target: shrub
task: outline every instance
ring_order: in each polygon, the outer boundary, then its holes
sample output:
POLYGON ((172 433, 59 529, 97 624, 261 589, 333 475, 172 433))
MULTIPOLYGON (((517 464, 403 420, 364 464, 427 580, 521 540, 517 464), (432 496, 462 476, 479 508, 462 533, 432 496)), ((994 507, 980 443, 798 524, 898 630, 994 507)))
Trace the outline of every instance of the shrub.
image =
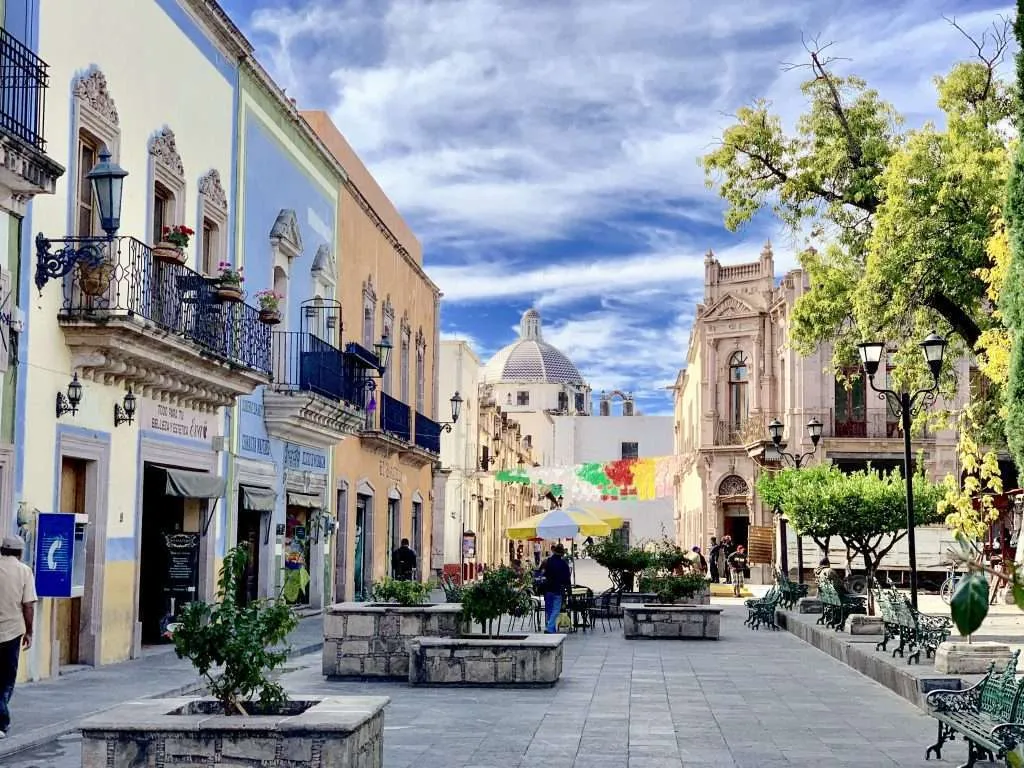
POLYGON ((640 592, 647 592, 656 594, 659 602, 669 604, 682 600, 691 599, 708 587, 708 581, 702 574, 693 572, 680 575, 663 575, 646 573, 639 579, 640 592))
POLYGON ((447 603, 461 603, 463 598, 464 590, 464 586, 449 575, 446 575, 441 577, 441 586, 444 591, 447 603))
POLYGON ((425 603, 432 588, 431 584, 408 580, 400 580, 385 578, 374 583, 371 592, 372 598, 375 602, 388 603, 395 603, 402 606, 413 606, 425 603))
POLYGON ((465 587, 462 594, 463 615, 468 622, 481 624, 489 636, 493 636, 493 620, 498 619, 498 635, 500 635, 501 617, 505 615, 514 616, 521 616, 533 609, 533 601, 527 580, 518 574, 511 568, 504 566, 486 571, 481 579, 465 587))
POLYGON ((288 700, 281 684, 268 680, 269 673, 283 665, 289 653, 279 647, 298 623, 298 618, 282 596, 269 600, 257 600, 241 606, 237 599, 247 559, 247 552, 238 546, 225 555, 218 582, 219 597, 216 603, 193 602, 183 607, 174 636, 175 650, 179 658, 188 658, 207 683, 211 694, 217 699, 226 715, 247 714, 242 703, 257 697, 262 710, 269 711, 279 710, 288 700), (222 668, 218 675, 211 670, 222 668))
POLYGON ((613 537, 608 537, 587 546, 586 554, 599 564, 608 570, 610 579, 616 589, 632 591, 636 575, 653 565, 653 554, 638 547, 629 547, 613 537))

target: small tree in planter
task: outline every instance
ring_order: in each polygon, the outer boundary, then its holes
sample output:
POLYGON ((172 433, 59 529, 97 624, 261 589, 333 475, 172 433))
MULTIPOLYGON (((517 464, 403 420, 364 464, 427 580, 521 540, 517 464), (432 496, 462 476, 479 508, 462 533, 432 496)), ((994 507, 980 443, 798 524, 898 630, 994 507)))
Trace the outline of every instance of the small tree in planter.
POLYGON ((656 594, 659 602, 666 604, 672 604, 682 600, 688 600, 703 592, 708 586, 708 581, 703 574, 691 572, 678 575, 647 572, 640 577, 639 584, 640 591, 656 594))
POLYGON ((219 596, 217 603, 192 602, 184 607, 174 634, 175 650, 179 658, 188 658, 207 682, 210 693, 218 700, 226 715, 248 715, 245 704, 257 699, 259 711, 278 711, 288 702, 282 685, 267 678, 269 674, 283 665, 288 656, 287 650, 278 649, 298 623, 298 617, 282 597, 240 605, 237 598, 247 559, 247 552, 239 546, 226 553, 218 581, 219 596), (219 675, 212 671, 222 667, 219 675))
POLYGON ((401 606, 413 606, 420 605, 426 602, 433 588, 432 584, 409 580, 400 580, 385 578, 374 583, 371 592, 373 601, 380 603, 394 603, 401 606))
POLYGON ((465 587, 462 594, 463 615, 470 624, 479 623, 489 637, 500 636, 501 617, 507 615, 516 617, 526 615, 533 610, 533 599, 526 580, 509 567, 499 567, 485 572, 481 579, 465 587), (498 620, 498 633, 493 632, 494 619, 498 620))
POLYGON ((614 587, 619 590, 632 591, 637 574, 652 566, 653 562, 653 554, 638 547, 629 547, 613 537, 608 537, 587 546, 586 554, 599 564, 608 570, 610 579, 614 587))

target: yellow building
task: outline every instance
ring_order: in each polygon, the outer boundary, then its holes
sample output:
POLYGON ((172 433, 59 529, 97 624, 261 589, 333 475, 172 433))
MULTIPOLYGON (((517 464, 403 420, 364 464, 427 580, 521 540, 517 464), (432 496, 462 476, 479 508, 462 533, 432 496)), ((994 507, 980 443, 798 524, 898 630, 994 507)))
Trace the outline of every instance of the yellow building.
POLYGON ((359 435, 344 439, 335 451, 338 518, 335 569, 335 599, 367 598, 373 582, 390 574, 390 554, 405 537, 419 556, 419 577, 429 577, 434 492, 434 471, 440 456, 440 426, 437 422, 437 374, 440 291, 424 272, 421 245, 345 139, 324 112, 303 112, 304 117, 347 172, 339 194, 339 297, 347 352, 363 360, 372 388, 365 389, 367 421, 359 435), (377 368, 385 346, 390 359, 381 373, 377 368))

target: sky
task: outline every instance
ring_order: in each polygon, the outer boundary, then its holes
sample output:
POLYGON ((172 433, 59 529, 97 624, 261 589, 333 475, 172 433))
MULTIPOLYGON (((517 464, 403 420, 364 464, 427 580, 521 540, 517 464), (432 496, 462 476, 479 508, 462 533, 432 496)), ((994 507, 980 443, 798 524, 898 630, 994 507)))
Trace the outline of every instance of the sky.
POLYGON ((632 390, 643 413, 671 413, 671 385, 685 360, 690 327, 703 293, 704 255, 710 248, 723 263, 754 261, 767 239, 772 241, 779 278, 806 242, 765 214, 736 234, 724 230, 722 201, 707 187, 697 160, 714 147, 736 109, 763 96, 790 127, 806 106, 799 87, 806 74, 783 64, 806 61, 805 37, 831 43, 840 70, 860 74, 916 126, 937 115, 933 77, 974 54, 971 45, 943 18, 944 14, 975 35, 1012 10, 1008 3, 940 0, 790 0, 785 3, 749 0, 221 0, 256 48, 258 58, 301 108, 327 110, 424 244, 425 268, 444 293, 441 337, 468 339, 483 360, 516 338, 520 314, 532 305, 542 314, 544 338, 570 356, 594 390, 632 390))

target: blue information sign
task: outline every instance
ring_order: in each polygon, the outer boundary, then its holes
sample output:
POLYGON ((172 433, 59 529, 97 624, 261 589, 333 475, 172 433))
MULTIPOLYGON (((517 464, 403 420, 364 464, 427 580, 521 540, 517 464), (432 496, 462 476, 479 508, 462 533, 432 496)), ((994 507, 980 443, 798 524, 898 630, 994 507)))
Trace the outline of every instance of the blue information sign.
POLYGON ((36 592, 39 597, 70 597, 72 593, 72 571, 74 556, 76 515, 64 513, 38 513, 37 520, 35 570, 36 592))

